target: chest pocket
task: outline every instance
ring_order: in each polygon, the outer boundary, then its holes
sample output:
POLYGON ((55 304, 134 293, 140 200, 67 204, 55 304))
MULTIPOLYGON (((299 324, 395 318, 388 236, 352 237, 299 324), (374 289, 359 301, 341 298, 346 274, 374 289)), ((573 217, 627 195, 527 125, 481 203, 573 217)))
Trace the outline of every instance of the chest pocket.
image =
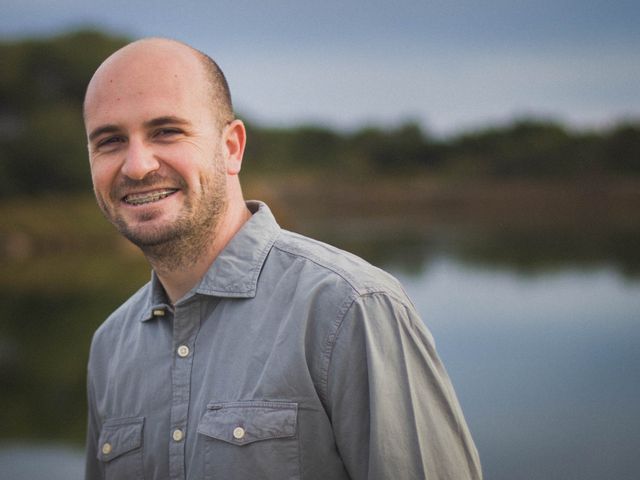
POLYGON ((142 447, 142 440, 144 417, 109 419, 104 422, 99 439, 97 459, 104 463, 105 476, 106 480, 113 479, 143 479, 142 447))
POLYGON ((205 479, 244 479, 249 478, 293 480, 300 478, 299 452, 297 434, 297 404, 277 401, 241 401, 243 402, 210 403, 200 421, 197 432, 205 437, 205 479))

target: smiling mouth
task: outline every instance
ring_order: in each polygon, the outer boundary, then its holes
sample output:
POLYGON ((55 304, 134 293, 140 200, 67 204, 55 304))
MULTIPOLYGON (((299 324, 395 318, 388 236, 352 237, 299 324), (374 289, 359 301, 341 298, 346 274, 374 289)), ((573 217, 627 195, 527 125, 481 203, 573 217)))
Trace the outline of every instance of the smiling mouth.
POLYGON ((165 198, 177 192, 179 189, 163 189, 149 192, 129 194, 122 198, 124 202, 130 205, 137 206, 151 203, 156 202, 165 198))

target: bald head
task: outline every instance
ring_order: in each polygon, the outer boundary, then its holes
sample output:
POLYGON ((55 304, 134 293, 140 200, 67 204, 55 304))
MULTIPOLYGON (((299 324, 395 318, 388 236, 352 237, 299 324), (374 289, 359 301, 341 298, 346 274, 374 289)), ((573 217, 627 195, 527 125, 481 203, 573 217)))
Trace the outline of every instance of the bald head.
POLYGON ((114 53, 103 62, 94 74, 87 88, 84 104, 84 113, 86 121, 88 111, 95 106, 96 101, 110 86, 112 94, 116 80, 128 79, 130 82, 120 82, 120 86, 124 88, 131 87, 141 89, 142 82, 135 84, 134 80, 141 80, 145 78, 154 78, 159 82, 174 79, 175 94, 180 95, 178 88, 187 84, 189 89, 195 89, 202 96, 200 101, 208 103, 217 123, 220 128, 233 120, 234 116, 229 86, 222 71, 213 59, 204 53, 188 45, 174 40, 161 38, 146 38, 129 44, 114 53))

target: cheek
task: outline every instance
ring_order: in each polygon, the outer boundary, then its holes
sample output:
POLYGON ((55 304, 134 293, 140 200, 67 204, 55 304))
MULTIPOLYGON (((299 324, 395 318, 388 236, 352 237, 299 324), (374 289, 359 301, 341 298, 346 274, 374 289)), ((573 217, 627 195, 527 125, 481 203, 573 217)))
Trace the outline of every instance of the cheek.
POLYGON ((176 173, 193 189, 199 189, 200 179, 204 171, 205 173, 213 168, 211 156, 199 145, 188 141, 165 148, 160 156, 165 164, 176 173))
POLYGON ((92 163, 90 167, 91 169, 91 176, 94 187, 94 189, 102 192, 109 189, 117 173, 117 168, 115 165, 105 161, 99 160, 92 163))

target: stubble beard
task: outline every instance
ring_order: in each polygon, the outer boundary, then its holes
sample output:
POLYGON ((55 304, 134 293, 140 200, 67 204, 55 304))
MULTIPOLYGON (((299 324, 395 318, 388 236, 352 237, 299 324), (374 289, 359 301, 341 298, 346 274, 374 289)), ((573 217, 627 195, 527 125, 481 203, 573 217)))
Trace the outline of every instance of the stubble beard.
MULTIPOLYGON (((220 167, 220 163, 217 158, 214 162, 216 171, 210 176, 201 176, 200 183, 202 191, 199 197, 190 197, 188 187, 181 178, 178 182, 185 197, 184 203, 177 219, 170 223, 156 227, 144 226, 133 229, 120 214, 111 211, 104 200, 97 196, 99 206, 106 218, 114 225, 123 236, 141 249, 145 256, 157 272, 171 272, 190 268, 205 254, 207 247, 215 237, 218 226, 227 209, 228 203, 224 171, 220 167)), ((159 184, 162 178, 152 173, 148 178, 136 183, 136 185, 148 187, 159 184)), ((117 202, 117 194, 111 197, 117 202)), ((129 181, 129 186, 135 186, 129 181)))

